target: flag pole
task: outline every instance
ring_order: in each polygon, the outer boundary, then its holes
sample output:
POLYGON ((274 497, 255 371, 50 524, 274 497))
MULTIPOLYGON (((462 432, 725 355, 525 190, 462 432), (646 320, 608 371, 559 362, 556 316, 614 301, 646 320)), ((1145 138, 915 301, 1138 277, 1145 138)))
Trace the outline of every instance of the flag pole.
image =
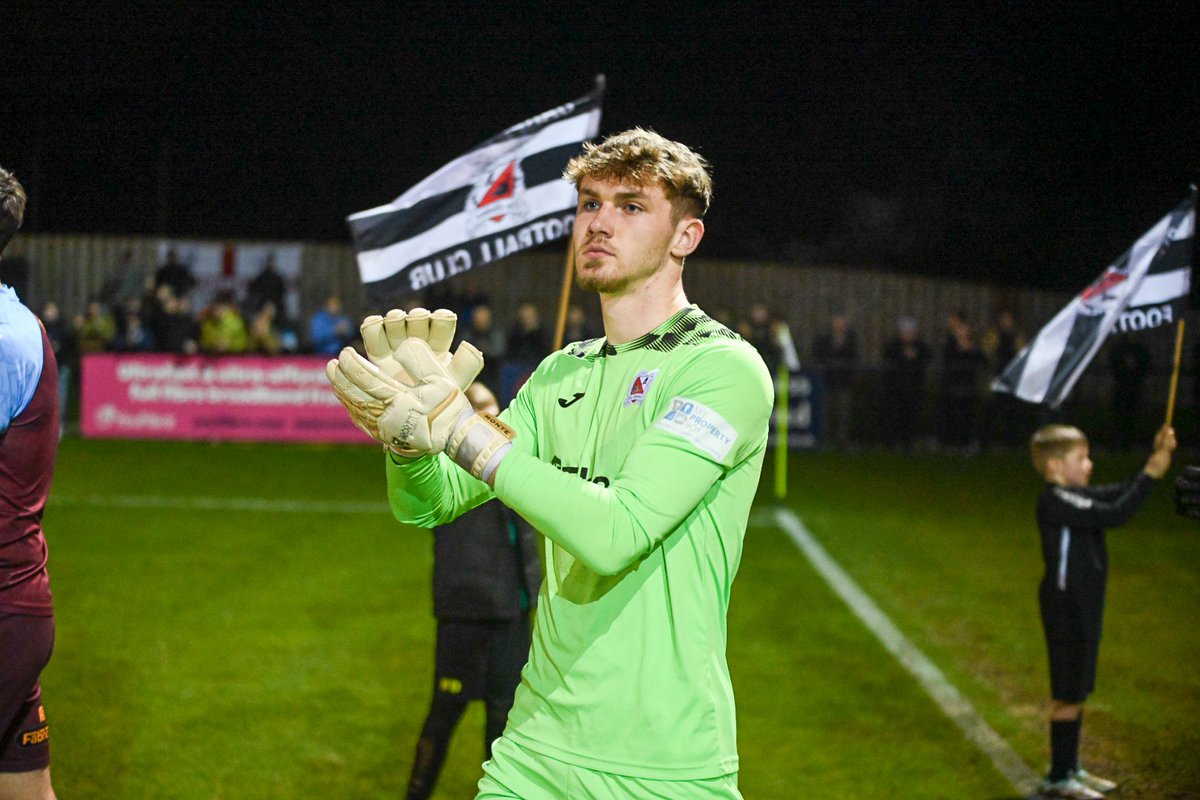
POLYGON ((1182 318, 1178 324, 1174 356, 1173 370, 1171 377, 1165 423, 1168 427, 1172 425, 1180 368, 1185 326, 1185 322, 1182 318))
POLYGON ((565 260, 561 291, 555 330, 554 342, 552 352, 556 352, 562 348, 567 314, 573 278, 574 258, 574 251, 572 239, 568 236, 567 254, 565 260))
MULTIPOLYGON (((564 343, 565 327, 573 278, 574 266, 574 253, 572 236, 568 231, 567 240, 567 252, 564 265, 564 270, 552 353, 562 349, 564 343)), ((594 76, 594 92, 597 98, 597 103, 603 97, 606 87, 606 77, 603 73, 599 73, 594 76)))
MULTIPOLYGON (((573 278, 574 266, 574 259, 573 240, 569 231, 567 237, 567 248, 558 313, 555 330, 553 352, 560 350, 564 343, 565 327, 573 278)), ((603 73, 599 73, 594 76, 594 92, 597 98, 597 103, 603 97, 606 87, 606 78, 603 73)))

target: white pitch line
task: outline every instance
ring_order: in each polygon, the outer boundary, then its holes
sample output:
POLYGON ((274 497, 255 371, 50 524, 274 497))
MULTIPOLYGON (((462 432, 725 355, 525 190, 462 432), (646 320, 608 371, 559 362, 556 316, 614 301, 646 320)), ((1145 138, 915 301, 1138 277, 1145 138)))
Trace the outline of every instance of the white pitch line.
POLYGON ((835 592, 846 602, 854 613, 909 673, 913 675, 938 706, 991 761, 1000 773, 1024 796, 1035 792, 1040 784, 1040 778, 987 723, 929 659, 909 641, 890 619, 825 550, 790 509, 778 508, 775 513, 775 521, 793 540, 835 592))
POLYGON ((108 508, 223 511, 247 511, 281 513, 319 513, 352 514, 391 513, 387 502, 367 502, 280 500, 261 498, 235 497, 100 495, 78 496, 52 494, 48 502, 49 507, 61 506, 108 508))

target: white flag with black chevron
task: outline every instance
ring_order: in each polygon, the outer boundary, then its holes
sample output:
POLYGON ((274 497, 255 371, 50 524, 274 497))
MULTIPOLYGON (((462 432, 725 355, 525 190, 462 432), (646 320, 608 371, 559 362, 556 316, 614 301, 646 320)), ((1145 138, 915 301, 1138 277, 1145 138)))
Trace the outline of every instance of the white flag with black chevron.
POLYGON ((1054 409, 1060 405, 1109 334, 1151 328, 1174 323, 1190 290, 1197 191, 1193 186, 1187 198, 1141 237, 1138 241, 1040 330, 1034 339, 1021 351, 992 384, 993 391, 1010 393, 1028 402, 1043 403, 1054 409))
POLYGON ((569 235, 577 199, 575 187, 561 177, 567 162, 581 151, 582 144, 598 134, 604 78, 598 77, 593 93, 512 126, 434 172, 390 203, 348 216, 362 281, 372 302, 382 306, 397 297, 418 292, 453 275, 491 263, 519 251, 569 235))

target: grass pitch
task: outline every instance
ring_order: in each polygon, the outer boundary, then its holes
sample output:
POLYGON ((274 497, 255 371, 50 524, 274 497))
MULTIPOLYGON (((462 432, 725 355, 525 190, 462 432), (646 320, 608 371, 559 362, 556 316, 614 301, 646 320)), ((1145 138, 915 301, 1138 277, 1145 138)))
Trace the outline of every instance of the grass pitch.
MULTIPOLYGON (((46 516, 58 628, 57 649, 43 680, 53 733, 55 785, 63 798, 393 798, 402 795, 431 683, 434 623, 430 614, 431 535, 395 523, 385 509, 381 455, 371 448, 67 440, 61 447, 55 488, 46 516)), ((789 504, 828 550, 1035 770, 1045 767, 1046 668, 1035 602, 1040 560, 1032 505, 1040 484, 1023 455, 956 458, 793 454, 789 504)), ((1017 794, 840 602, 784 534, 770 525, 769 466, 730 609, 730 658, 738 701, 742 793, 750 800, 809 798, 1013 798, 1017 794)), ((1165 485, 1126 529, 1111 532, 1109 604, 1097 691, 1087 709, 1083 748, 1086 764, 1123 782, 1120 798, 1200 798, 1199 676, 1200 526, 1172 515, 1165 485)), ((460 725, 437 797, 472 797, 482 754, 482 713, 474 706, 460 725)), ((1130 475, 1141 459, 1099 456, 1096 477, 1104 481, 1130 475)))

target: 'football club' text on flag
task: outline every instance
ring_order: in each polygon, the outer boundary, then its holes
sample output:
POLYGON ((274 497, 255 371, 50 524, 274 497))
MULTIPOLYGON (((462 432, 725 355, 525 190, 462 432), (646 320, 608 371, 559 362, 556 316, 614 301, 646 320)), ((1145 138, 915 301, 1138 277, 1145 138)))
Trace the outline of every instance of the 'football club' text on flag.
POLYGON ((512 126, 434 172, 391 203, 348 216, 362 281, 372 302, 383 303, 396 296, 418 292, 453 275, 502 259, 516 252, 569 235, 574 216, 576 189, 561 176, 568 161, 580 152, 582 143, 598 134, 603 85, 600 78, 593 93, 512 126))
POLYGON ((993 391, 1010 393, 1024 400, 1057 408, 1063 401, 1110 332, 1121 333, 1167 325, 1179 318, 1175 302, 1188 296, 1191 284, 1192 249, 1195 227, 1196 190, 1194 186, 1186 199, 1153 227, 1040 330, 1036 337, 1021 351, 992 384, 993 391))

